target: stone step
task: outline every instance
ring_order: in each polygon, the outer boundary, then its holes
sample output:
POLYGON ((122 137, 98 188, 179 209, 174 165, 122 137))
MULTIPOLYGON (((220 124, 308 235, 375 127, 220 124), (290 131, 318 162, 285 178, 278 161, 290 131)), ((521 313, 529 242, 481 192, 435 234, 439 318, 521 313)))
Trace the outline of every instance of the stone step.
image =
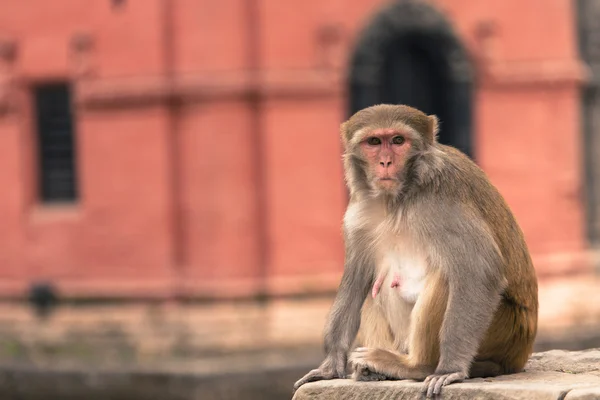
MULTIPOLYGON (((524 372, 492 378, 469 379, 461 383, 456 383, 443 388, 442 399, 491 399, 516 400, 600 400, 600 349, 591 349, 586 351, 572 352, 557 350, 540 353, 534 353, 527 365, 524 372)), ((347 379, 314 382, 303 385, 294 395, 293 400, 351 400, 376 399, 380 400, 415 399, 425 398, 421 392, 423 383, 412 381, 357 382, 347 379)))

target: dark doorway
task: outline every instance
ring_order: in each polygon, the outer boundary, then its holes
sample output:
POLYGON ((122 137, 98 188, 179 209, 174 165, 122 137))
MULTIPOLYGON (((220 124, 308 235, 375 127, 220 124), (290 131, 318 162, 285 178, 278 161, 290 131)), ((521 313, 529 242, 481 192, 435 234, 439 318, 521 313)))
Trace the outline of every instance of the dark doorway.
POLYGON ((382 103, 395 104, 406 104, 420 109, 428 114, 436 114, 440 120, 439 142, 458 148, 473 158, 473 141, 471 135, 471 92, 472 80, 468 57, 445 18, 429 5, 411 0, 395 2, 375 17, 360 39, 352 60, 350 88, 350 114, 369 106, 382 103))

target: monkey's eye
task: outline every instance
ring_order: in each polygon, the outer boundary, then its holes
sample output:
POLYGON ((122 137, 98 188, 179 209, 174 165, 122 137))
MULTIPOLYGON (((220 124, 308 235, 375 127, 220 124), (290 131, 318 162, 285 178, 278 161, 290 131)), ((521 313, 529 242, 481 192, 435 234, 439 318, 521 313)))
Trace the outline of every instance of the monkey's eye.
POLYGON ((379 138, 375 137, 371 137, 367 139, 367 143, 370 145, 379 145, 381 144, 381 140, 379 138))
POLYGON ((392 138, 392 143, 397 145, 401 145, 405 142, 405 138, 402 136, 396 136, 392 138))

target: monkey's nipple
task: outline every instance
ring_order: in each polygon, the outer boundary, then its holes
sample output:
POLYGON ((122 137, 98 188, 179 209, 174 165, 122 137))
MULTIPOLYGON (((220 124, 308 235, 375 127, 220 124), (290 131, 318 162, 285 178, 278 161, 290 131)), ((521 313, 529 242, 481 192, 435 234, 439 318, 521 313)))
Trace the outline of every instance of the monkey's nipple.
POLYGON ((391 286, 393 288, 400 287, 401 285, 401 280, 399 275, 398 274, 394 274, 393 281, 392 279, 391 286))

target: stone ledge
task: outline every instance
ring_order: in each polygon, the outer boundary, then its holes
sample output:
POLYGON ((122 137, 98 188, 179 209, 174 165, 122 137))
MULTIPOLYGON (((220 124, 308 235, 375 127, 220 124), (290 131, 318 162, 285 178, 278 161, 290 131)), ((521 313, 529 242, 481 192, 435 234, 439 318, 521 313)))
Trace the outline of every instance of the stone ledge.
MULTIPOLYGON (((525 372, 486 379, 472 379, 445 387, 441 399, 491 399, 514 400, 600 400, 600 349, 591 349, 586 351, 572 352, 557 350, 533 354, 525 369, 525 372)), ((293 400, 324 400, 395 399, 422 399, 421 389, 422 383, 411 381, 357 382, 346 379, 315 382, 304 385, 295 394, 293 400)))
POLYGON ((106 365, 101 367, 72 364, 63 365, 59 363, 38 365, 27 363, 8 363, 0 362, 0 399, 29 400, 46 400, 50 399, 71 400, 251 400, 272 400, 291 399, 293 384, 314 362, 307 363, 303 356, 295 352, 284 352, 280 354, 261 353, 252 355, 222 355, 211 359, 207 358, 186 362, 176 362, 166 359, 160 364, 129 366, 106 365))

